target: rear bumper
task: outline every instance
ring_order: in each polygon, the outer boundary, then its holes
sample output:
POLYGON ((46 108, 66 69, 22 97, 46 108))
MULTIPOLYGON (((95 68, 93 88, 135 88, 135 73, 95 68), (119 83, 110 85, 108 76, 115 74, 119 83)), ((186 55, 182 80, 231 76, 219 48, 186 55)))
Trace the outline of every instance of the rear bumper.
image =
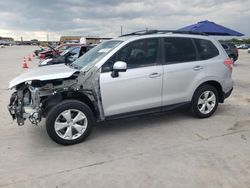
POLYGON ((225 93, 224 94, 224 100, 230 96, 233 90, 233 87, 229 92, 225 93))

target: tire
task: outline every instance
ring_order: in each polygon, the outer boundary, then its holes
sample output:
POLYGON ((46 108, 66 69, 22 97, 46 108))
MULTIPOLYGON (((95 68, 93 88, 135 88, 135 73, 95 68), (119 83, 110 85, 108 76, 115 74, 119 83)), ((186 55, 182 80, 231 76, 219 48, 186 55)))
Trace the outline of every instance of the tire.
POLYGON ((52 140, 59 144, 64 145, 70 145, 79 143, 83 141, 87 138, 91 131, 94 123, 94 117, 92 112, 89 107, 85 104, 77 100, 65 100, 54 107, 50 110, 47 116, 46 125, 46 129, 49 136, 52 140))
POLYGON ((211 116, 216 110, 218 106, 219 97, 218 96, 218 92, 216 88, 210 85, 206 84, 205 84, 203 85, 202 85, 198 88, 196 90, 193 96, 191 104, 191 111, 194 116, 200 118, 207 118, 211 116))

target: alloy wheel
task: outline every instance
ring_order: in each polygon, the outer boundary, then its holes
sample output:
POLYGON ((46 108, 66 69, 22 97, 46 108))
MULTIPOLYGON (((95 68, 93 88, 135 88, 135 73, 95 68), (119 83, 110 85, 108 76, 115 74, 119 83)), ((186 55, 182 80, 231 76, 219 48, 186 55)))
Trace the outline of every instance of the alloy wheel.
POLYGON ((203 92, 200 96, 198 100, 198 110, 203 114, 209 114, 214 108, 216 104, 216 98, 215 94, 211 91, 207 91, 203 92))
POLYGON ((86 115, 82 112, 76 109, 68 109, 70 110, 66 110, 59 114, 55 121, 54 125, 56 133, 60 138, 67 140, 74 140, 78 138, 84 133, 87 128, 88 122, 86 115))

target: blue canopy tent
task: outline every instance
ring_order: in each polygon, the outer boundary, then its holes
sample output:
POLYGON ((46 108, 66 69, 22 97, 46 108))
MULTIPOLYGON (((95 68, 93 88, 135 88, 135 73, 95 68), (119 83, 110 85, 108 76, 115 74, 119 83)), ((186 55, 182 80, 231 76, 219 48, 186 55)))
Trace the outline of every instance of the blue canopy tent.
POLYGON ((217 24, 213 22, 208 21, 206 20, 207 21, 202 21, 195 24, 178 29, 180 31, 187 31, 198 32, 205 33, 209 35, 224 36, 243 36, 245 35, 241 33, 225 27, 217 24))

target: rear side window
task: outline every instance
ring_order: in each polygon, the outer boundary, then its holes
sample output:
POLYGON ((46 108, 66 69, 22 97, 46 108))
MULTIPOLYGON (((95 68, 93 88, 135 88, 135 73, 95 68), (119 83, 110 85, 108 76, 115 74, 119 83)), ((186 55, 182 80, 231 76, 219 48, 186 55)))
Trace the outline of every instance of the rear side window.
POLYGON ((218 50, 212 42, 208 40, 202 39, 194 39, 197 49, 199 54, 200 60, 205 60, 215 57, 219 55, 219 51, 218 50))
POLYGON ((175 63, 181 63, 185 62, 196 61, 197 59, 197 55, 195 47, 193 42, 192 39, 189 38, 175 37, 164 38, 165 54, 165 59, 166 63, 170 64, 175 63))

